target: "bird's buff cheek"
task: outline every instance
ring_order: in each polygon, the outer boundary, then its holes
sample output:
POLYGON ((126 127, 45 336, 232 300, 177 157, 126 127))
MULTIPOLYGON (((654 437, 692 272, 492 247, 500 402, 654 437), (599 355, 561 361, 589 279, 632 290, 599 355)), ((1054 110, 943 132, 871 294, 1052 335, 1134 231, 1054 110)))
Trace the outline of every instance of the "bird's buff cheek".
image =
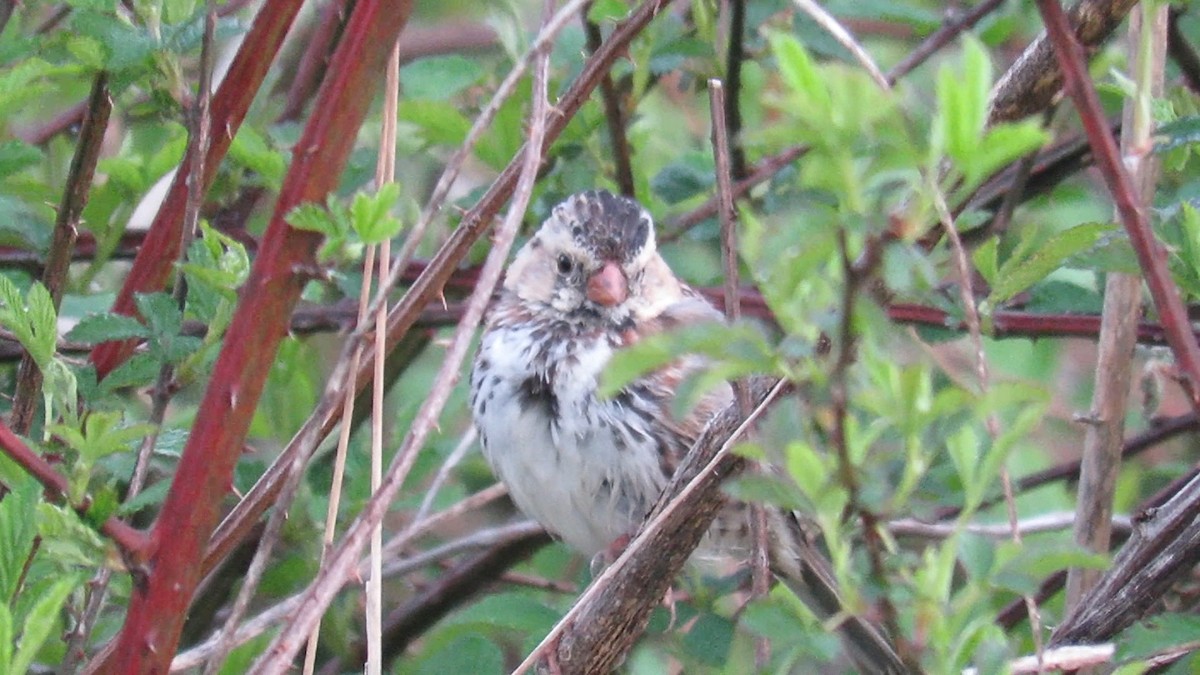
POLYGON ((628 283, 624 274, 616 262, 606 262, 602 268, 590 276, 587 283, 587 298, 593 302, 604 307, 613 307, 625 301, 628 296, 628 283))

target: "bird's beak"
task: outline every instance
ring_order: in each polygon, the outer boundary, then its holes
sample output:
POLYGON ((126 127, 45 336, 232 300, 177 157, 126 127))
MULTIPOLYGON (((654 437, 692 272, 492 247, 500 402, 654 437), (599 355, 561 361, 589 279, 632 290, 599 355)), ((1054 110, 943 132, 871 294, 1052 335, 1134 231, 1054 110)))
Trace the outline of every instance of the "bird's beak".
POLYGON ((628 295, 628 287, 626 277, 616 262, 605 262, 602 268, 591 275, 588 280, 587 287, 587 298, 593 302, 604 307, 613 307, 624 301, 628 295))

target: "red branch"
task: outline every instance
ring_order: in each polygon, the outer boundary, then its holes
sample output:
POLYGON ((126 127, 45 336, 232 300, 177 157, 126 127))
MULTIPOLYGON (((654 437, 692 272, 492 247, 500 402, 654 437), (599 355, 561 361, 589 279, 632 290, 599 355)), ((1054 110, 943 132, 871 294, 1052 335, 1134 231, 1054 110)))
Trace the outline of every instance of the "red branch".
MULTIPOLYGON (((269 68, 301 5, 301 0, 271 0, 263 5, 245 38, 226 76, 212 99, 211 117, 213 130, 204 163, 205 170, 201 187, 202 194, 211 185, 219 165, 262 83, 269 68)), ((133 264, 113 305, 113 311, 132 316, 136 314, 134 294, 161 290, 166 283, 179 256, 188 190, 188 178, 191 158, 197 150, 193 139, 133 264)), ((136 345, 133 341, 103 343, 96 346, 90 356, 101 379, 130 355, 136 345)))
POLYGON ((356 4, 345 34, 334 56, 302 138, 294 148, 293 161, 219 357, 161 513, 151 533, 153 548, 145 582, 134 585, 127 617, 115 649, 99 670, 111 673, 166 673, 178 645, 180 632, 200 576, 204 548, 218 520, 220 503, 229 491, 232 473, 277 348, 286 333, 289 317, 307 278, 305 271, 314 269, 318 235, 289 228, 283 217, 301 202, 320 201, 335 188, 396 38, 407 19, 412 3, 362 0, 356 4))
POLYGON ((1162 322, 1166 337, 1181 371, 1184 388, 1188 393, 1194 409, 1200 411, 1200 349, 1191 330, 1187 312, 1168 268, 1166 250, 1154 237, 1136 188, 1121 160, 1119 151, 1106 122, 1093 85, 1088 75, 1083 51, 1059 3, 1055 0, 1037 0, 1064 77, 1064 88, 1072 97, 1095 155, 1095 164, 1103 176, 1122 222, 1129 235, 1152 298, 1162 322))
MULTIPOLYGON (((1044 314, 1007 310, 997 310, 991 315, 992 329, 989 335, 994 338, 1015 337, 1039 338, 1044 337, 1074 337, 1094 339, 1098 336, 1101 318, 1097 315, 1069 314, 1044 314)), ((896 323, 923 325, 961 331, 966 329, 965 323, 945 311, 936 308, 906 303, 893 303, 886 308, 888 318, 896 323)), ((1166 344, 1166 334, 1163 327, 1154 322, 1142 321, 1138 327, 1138 342, 1142 344, 1166 344)))

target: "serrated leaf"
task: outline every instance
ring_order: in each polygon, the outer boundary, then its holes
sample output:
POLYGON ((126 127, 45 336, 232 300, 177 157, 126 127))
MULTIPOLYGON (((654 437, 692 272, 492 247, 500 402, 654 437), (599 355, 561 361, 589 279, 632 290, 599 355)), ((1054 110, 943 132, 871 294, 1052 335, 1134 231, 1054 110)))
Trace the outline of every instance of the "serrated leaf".
POLYGON ((39 532, 42 536, 42 547, 39 553, 59 568, 65 570, 73 566, 90 567, 105 556, 106 547, 96 529, 87 525, 73 509, 42 502, 38 507, 38 521, 39 532))
POLYGON ((391 216, 391 211, 400 195, 399 184, 389 183, 380 187, 373 196, 361 192, 356 194, 350 208, 351 220, 355 231, 363 242, 369 245, 382 243, 396 236, 404 224, 400 220, 391 216))
POLYGON ((285 220, 288 224, 297 229, 317 232, 329 236, 339 234, 338 224, 327 209, 317 204, 309 202, 296 206, 285 216, 285 220))
POLYGON ((111 391, 127 387, 139 387, 151 384, 157 376, 162 363, 154 356, 148 353, 136 353, 106 376, 100 383, 101 387, 104 391, 111 391))
POLYGON ((65 578, 54 583, 38 600, 26 618, 21 633, 20 642, 12 661, 12 673, 27 673, 42 646, 58 624, 57 617, 67 598, 78 583, 75 578, 65 578))
POLYGON ((141 322, 130 316, 112 313, 90 314, 84 317, 66 334, 65 338, 70 341, 79 343, 92 345, 105 342, 149 337, 149 331, 141 322))
POLYGON ((135 294, 135 303, 141 316, 145 319, 153 337, 159 340, 176 336, 180 332, 182 325, 182 315, 175 299, 166 293, 160 292, 135 294))
POLYGON ((90 37, 98 41, 106 52, 105 66, 112 71, 136 71, 149 66, 156 47, 156 42, 147 31, 135 27, 112 14, 90 11, 76 11, 71 16, 71 28, 79 34, 90 37))
POLYGON ((35 282, 30 288, 26 296, 27 314, 32 336, 32 343, 26 346, 35 362, 40 368, 45 369, 54 355, 57 343, 57 313, 48 289, 41 282, 35 282))
POLYGON ((989 300, 994 305, 999 305, 1043 278, 1062 265, 1066 259, 1093 246, 1102 236, 1112 231, 1113 226, 1103 223, 1085 223, 1059 233, 1048 240, 1027 256, 1019 258, 1015 256, 1004 263, 997 274, 997 282, 993 287, 989 300))

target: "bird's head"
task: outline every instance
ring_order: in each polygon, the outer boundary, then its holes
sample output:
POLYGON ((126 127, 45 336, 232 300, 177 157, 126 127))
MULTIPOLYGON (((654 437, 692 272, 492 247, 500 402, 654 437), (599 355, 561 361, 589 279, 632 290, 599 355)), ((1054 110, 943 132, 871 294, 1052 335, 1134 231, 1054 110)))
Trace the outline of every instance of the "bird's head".
POLYGON ((657 251, 652 217, 637 201, 601 190, 575 194, 556 206, 537 232, 519 251, 506 276, 505 287, 526 303, 554 312, 566 321, 620 325, 655 315, 680 294, 680 286, 657 251))

